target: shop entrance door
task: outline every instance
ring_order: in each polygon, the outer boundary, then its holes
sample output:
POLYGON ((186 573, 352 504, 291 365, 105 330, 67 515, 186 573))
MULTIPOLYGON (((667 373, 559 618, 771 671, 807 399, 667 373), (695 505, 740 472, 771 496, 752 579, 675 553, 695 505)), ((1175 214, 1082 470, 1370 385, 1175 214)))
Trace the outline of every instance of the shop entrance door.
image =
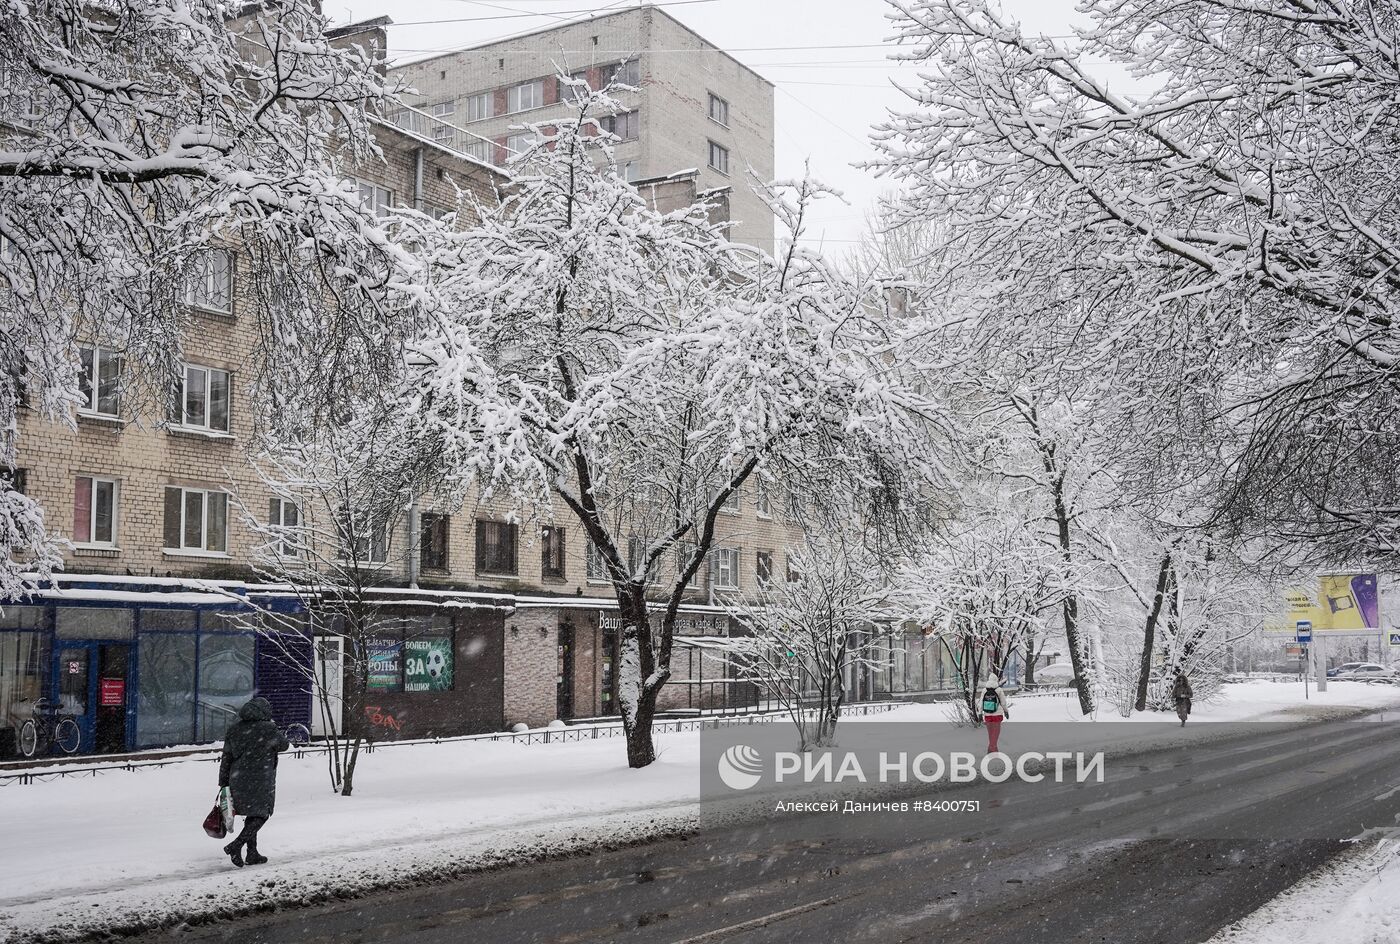
POLYGON ((80 750, 84 752, 119 753, 127 750, 127 706, 129 696, 130 644, 125 642, 64 641, 58 652, 58 688, 59 714, 74 717, 82 735, 80 750))
POLYGON ((557 697, 557 710, 556 717, 561 720, 567 720, 573 717, 574 660, 573 655, 574 645, 573 630, 571 626, 561 625, 558 630, 557 677, 556 681, 557 697))
POLYGON ((315 641, 315 655, 312 715, 312 736, 323 737, 333 733, 337 734, 341 731, 343 696, 343 637, 318 637, 315 641))

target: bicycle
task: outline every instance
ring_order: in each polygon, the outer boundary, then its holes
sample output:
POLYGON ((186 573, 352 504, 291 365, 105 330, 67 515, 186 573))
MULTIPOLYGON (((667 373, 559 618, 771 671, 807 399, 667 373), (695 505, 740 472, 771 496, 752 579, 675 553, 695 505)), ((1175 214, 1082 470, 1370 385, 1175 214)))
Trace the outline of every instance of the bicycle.
POLYGON ((31 719, 24 721, 18 729, 18 749, 25 758, 33 758, 47 752, 51 746, 56 746, 65 754, 75 754, 81 745, 81 732, 75 720, 70 716, 58 717, 57 712, 59 704, 41 699, 33 706, 31 719))

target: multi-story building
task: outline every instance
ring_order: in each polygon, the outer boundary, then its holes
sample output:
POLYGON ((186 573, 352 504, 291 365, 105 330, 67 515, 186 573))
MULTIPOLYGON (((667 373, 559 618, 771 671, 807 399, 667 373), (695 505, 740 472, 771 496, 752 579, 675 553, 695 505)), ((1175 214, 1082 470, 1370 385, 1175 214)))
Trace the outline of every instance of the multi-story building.
POLYGON ((617 136, 616 157, 628 180, 651 181, 694 168, 698 191, 726 205, 734 240, 772 251, 774 218, 767 205, 752 192, 751 183, 771 181, 774 173, 773 84, 657 7, 642 5, 404 64, 390 70, 417 92, 405 99, 424 115, 442 120, 430 132, 483 159, 501 164, 530 141, 527 126, 565 119, 574 109, 570 87, 557 79, 562 73, 597 90, 615 81, 638 89, 616 95, 625 110, 613 116, 600 116, 603 128, 617 136))
MULTIPOLYGON (((278 638, 249 624, 250 605, 295 612, 295 599, 259 581, 254 562, 258 533, 243 516, 266 512, 272 524, 296 525, 303 512, 274 497, 251 468, 253 352, 256 346, 251 257, 233 246, 210 252, 185 293, 189 327, 183 340, 186 363, 177 397, 167 397, 126 368, 121 338, 81 339, 82 404, 72 428, 20 411, 18 484, 45 507, 49 522, 72 542, 62 575, 28 599, 0 601, 0 756, 14 752, 17 730, 39 699, 56 700, 80 722, 84 753, 203 742, 221 738, 234 708, 255 691, 272 697, 282 723, 344 723, 312 714, 307 668, 342 664, 343 641, 305 621, 304 638, 278 638)), ((609 581, 568 511, 512 522, 504 506, 443 506, 425 497, 366 550, 397 619, 369 652, 375 724, 382 738, 462 733, 613 712, 618 619, 609 581), (434 654, 431 678, 413 652, 434 654)), ((499 166, 459 149, 463 129, 444 133, 406 114, 375 123, 384 162, 352 169, 362 199, 378 213, 405 205, 436 216, 456 207, 458 187, 489 204, 509 178, 499 166)), ((752 486, 726 509, 710 569, 696 581, 680 620, 683 637, 726 634, 730 623, 715 595, 751 590, 782 573, 797 532, 777 515, 767 494, 752 486)), ((704 133, 747 149, 748 136, 770 143, 771 87, 712 49, 713 89, 725 94, 731 110, 704 133)), ((680 644, 663 707, 732 705, 741 690, 722 659, 703 658, 704 646, 680 644)), ((667 175, 638 185, 662 208, 691 202, 717 180, 712 167, 667 175)), ((612 20, 642 28, 667 50, 699 40, 662 13, 644 9, 612 20)), ((383 49, 385 20, 338 30, 340 40, 383 49)), ((683 86, 673 77, 643 82, 642 102, 662 102, 683 86)), ((656 57, 644 75, 672 75, 656 57)), ((647 119, 663 128, 665 105, 647 119)), ((610 48, 630 41, 601 32, 610 48)), ((593 82, 604 58, 586 65, 593 82)))

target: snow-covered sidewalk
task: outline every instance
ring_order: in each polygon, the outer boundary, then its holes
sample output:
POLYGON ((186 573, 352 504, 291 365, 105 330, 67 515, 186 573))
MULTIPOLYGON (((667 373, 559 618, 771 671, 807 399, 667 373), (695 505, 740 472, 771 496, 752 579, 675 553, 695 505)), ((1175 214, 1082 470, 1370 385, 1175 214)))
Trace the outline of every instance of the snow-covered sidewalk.
MULTIPOLYGON (((660 761, 641 771, 627 769, 620 739, 531 746, 483 741, 386 747, 362 758, 351 799, 329 794, 323 755, 285 756, 279 770, 277 813, 264 830, 260 849, 272 862, 236 871, 199 827, 215 796, 216 764, 194 759, 163 766, 0 788, 0 941, 40 934, 57 938, 100 929, 142 926, 251 909, 267 903, 306 901, 582 848, 648 838, 686 829, 696 823, 700 734, 692 732, 659 736, 660 761)), ((1400 688, 1341 682, 1305 704, 1301 685, 1258 682, 1229 686, 1216 704, 1199 706, 1192 721, 1299 720, 1365 708, 1400 707, 1400 688)), ((1073 721, 1079 714, 1073 698, 1013 700, 1010 726, 1031 721, 1073 721)), ((910 704, 868 721, 946 721, 949 706, 910 704)), ((1112 728, 1086 722, 1086 737, 1111 743, 1112 728)), ((1209 724, 1184 728, 1183 736, 1209 736, 1209 724)), ((1098 721, 1124 720, 1105 710, 1098 721)))
POLYGON ((1336 944, 1400 944, 1400 838, 1381 841, 1379 845, 1361 845, 1305 879, 1246 918, 1222 930, 1207 944, 1336 944))

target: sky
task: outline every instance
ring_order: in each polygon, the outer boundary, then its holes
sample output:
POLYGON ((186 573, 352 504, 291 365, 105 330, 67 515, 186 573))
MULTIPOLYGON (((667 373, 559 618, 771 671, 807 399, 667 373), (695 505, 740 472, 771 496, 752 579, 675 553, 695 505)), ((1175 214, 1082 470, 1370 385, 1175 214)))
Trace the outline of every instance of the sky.
MULTIPOLYGON (((830 199, 818 207, 807 244, 839 257, 852 250, 868 229, 868 214, 891 184, 856 166, 875 156, 869 141, 870 128, 908 100, 892 85, 896 80, 911 85, 913 69, 889 60, 891 25, 886 16, 893 8, 884 0, 658 0, 656 5, 775 84, 775 159, 778 178, 803 177, 804 165, 815 178, 841 192, 845 202, 830 199)), ((395 23, 389 30, 391 59, 402 61, 473 45, 636 4, 634 0, 423 0, 358 0, 352 5, 324 0, 325 14, 338 24, 389 14, 395 23)), ((1003 0, 1004 8, 1030 32, 1064 35, 1079 18, 1074 10, 1074 0, 1003 0)))

